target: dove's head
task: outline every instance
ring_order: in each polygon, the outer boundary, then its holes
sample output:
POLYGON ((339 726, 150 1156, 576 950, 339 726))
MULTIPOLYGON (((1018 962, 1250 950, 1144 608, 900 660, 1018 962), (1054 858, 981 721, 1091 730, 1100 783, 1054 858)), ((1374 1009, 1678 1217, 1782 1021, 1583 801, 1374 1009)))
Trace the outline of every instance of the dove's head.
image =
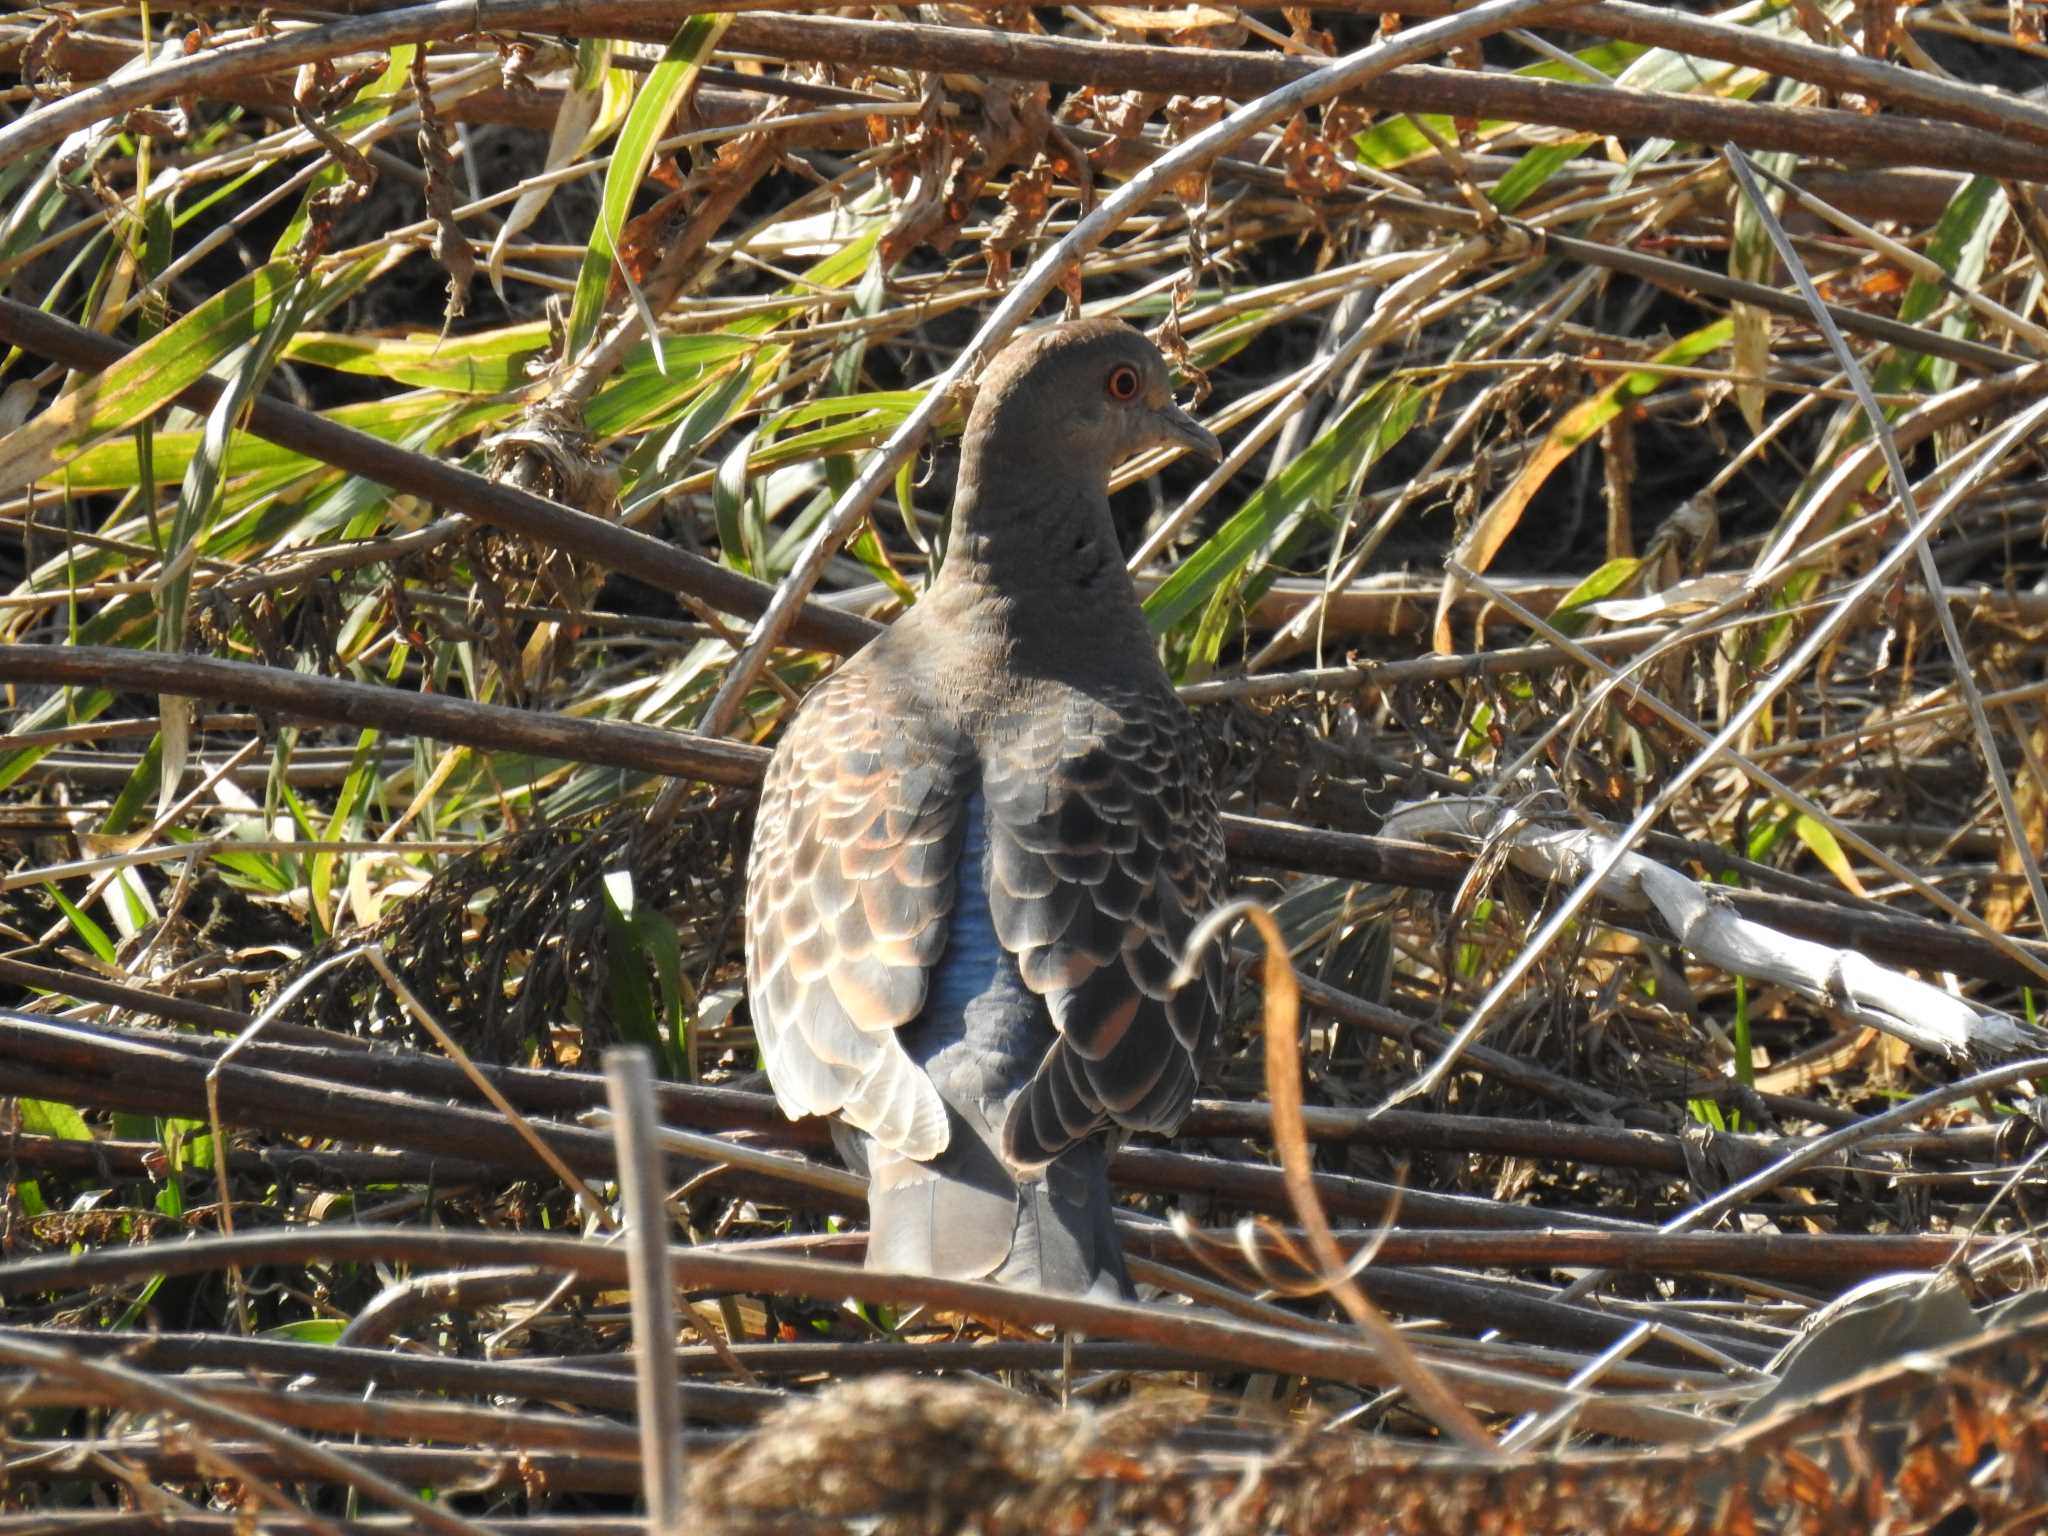
POLYGON ((968 421, 963 447, 969 472, 988 486, 990 476, 1021 474, 1043 479, 1087 478, 1098 492, 1106 489, 1109 473, 1120 462, 1151 447, 1177 446, 1214 461, 1222 458, 1218 439, 1173 402, 1169 367, 1156 346, 1122 321, 1093 319, 1042 326, 1021 334, 996 357, 983 376, 968 421))

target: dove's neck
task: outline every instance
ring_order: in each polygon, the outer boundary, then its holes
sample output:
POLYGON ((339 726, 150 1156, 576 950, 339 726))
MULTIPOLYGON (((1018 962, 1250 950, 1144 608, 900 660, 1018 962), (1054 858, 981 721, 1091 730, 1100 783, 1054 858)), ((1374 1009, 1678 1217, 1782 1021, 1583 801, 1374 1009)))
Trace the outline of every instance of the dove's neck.
POLYGON ((919 658, 930 693, 970 715, 1006 716, 1020 700, 1043 708, 1047 690, 1088 690, 1098 685, 1171 690, 1126 570, 1101 483, 1075 488, 1048 484, 1041 468, 1038 488, 997 486, 979 496, 965 479, 956 498, 945 562, 925 597, 883 638, 919 658))
POLYGON ((1157 664, 1102 491, 1063 493, 1042 483, 1036 490, 1019 485, 957 502, 942 570, 920 608, 928 622, 943 628, 991 678, 961 680, 971 692, 992 678, 1006 687, 1035 675, 1070 681, 1157 664))
POLYGON ((1047 476, 1042 464, 1032 471, 981 458, 967 466, 953 508, 946 557, 932 594, 983 604, 991 621, 1015 627, 1041 644, 1048 635, 1080 642, 1126 641, 1145 631, 1103 487, 1047 476))

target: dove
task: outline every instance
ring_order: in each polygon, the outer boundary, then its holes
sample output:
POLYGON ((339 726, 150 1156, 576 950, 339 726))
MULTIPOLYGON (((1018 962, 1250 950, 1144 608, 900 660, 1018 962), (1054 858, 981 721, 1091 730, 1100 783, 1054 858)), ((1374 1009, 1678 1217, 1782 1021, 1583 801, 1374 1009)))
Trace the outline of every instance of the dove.
POLYGON ((1085 320, 1040 327, 1015 338, 987 367, 968 415, 944 561, 923 598, 805 698, 768 765, 749 857, 746 941, 751 1020, 773 1089, 788 1116, 831 1116, 842 1155, 869 1180, 868 1267, 1110 1297, 1133 1293, 1115 1232, 1108 1158, 1129 1132, 1171 1133, 1185 1116, 1222 1012, 1224 969, 1213 946, 1184 987, 1174 977, 1189 933, 1223 897, 1226 860, 1216 796, 1195 723, 1162 669, 1121 553, 1107 496, 1112 468, 1143 450, 1168 445, 1220 460, 1218 440, 1173 402, 1167 362, 1143 335, 1119 321, 1085 320))

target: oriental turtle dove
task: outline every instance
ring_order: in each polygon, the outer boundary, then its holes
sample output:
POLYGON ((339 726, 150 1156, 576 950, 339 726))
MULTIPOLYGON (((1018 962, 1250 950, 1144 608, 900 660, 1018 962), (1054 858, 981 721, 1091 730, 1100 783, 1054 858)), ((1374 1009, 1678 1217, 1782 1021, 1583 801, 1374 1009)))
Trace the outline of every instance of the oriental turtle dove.
POLYGON ((987 369, 966 426, 946 561, 925 598, 807 698, 768 766, 750 860, 746 944, 752 1019, 773 1087, 787 1114, 834 1116, 842 1150, 869 1177, 871 1268, 1002 1281, 1056 1291, 1129 1294, 1106 1177, 1110 1142, 1128 1131, 1171 1132, 1185 1115, 1219 1015, 1224 971, 1214 948, 1189 985, 1171 984, 1188 933, 1223 895, 1224 851, 1218 812, 1194 725, 1159 663, 1120 553, 1106 492, 1112 467, 1143 449, 1169 444, 1218 458, 1217 440, 1172 403, 1167 365, 1152 344, 1122 323, 1089 320, 1035 329, 1012 342, 987 369))

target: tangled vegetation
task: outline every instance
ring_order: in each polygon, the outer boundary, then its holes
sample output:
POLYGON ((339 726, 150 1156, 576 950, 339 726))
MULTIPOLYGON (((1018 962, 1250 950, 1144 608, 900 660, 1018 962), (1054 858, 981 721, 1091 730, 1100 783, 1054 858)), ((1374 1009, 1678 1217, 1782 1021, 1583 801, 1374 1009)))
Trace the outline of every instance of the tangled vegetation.
POLYGON ((752 8, 752 0, 348 0, 321 6, 24 6, 0 20, 0 832, 0 1373, 0 1533, 232 1529, 757 1530, 2020 1531, 2048 1499, 2039 1288, 2048 825, 2048 482, 2048 8, 2032 0, 1382 3, 752 8), (740 877, 764 750, 813 682, 916 599, 942 551, 955 433, 977 368, 1018 324, 1074 312, 1121 315, 1157 336, 1228 455, 1215 470, 1158 452, 1123 467, 1115 501, 1144 609, 1225 787, 1234 885, 1264 908, 1291 972, 1241 929, 1236 1015, 1183 1135, 1117 1155, 1136 1306, 863 1271, 860 1186, 764 1093, 741 983, 740 877), (600 1065, 621 1044, 650 1053, 665 1143, 600 1065), (669 1251, 612 1241, 646 1190, 667 1194, 669 1251), (667 1378, 633 1336, 681 1339, 667 1378))

